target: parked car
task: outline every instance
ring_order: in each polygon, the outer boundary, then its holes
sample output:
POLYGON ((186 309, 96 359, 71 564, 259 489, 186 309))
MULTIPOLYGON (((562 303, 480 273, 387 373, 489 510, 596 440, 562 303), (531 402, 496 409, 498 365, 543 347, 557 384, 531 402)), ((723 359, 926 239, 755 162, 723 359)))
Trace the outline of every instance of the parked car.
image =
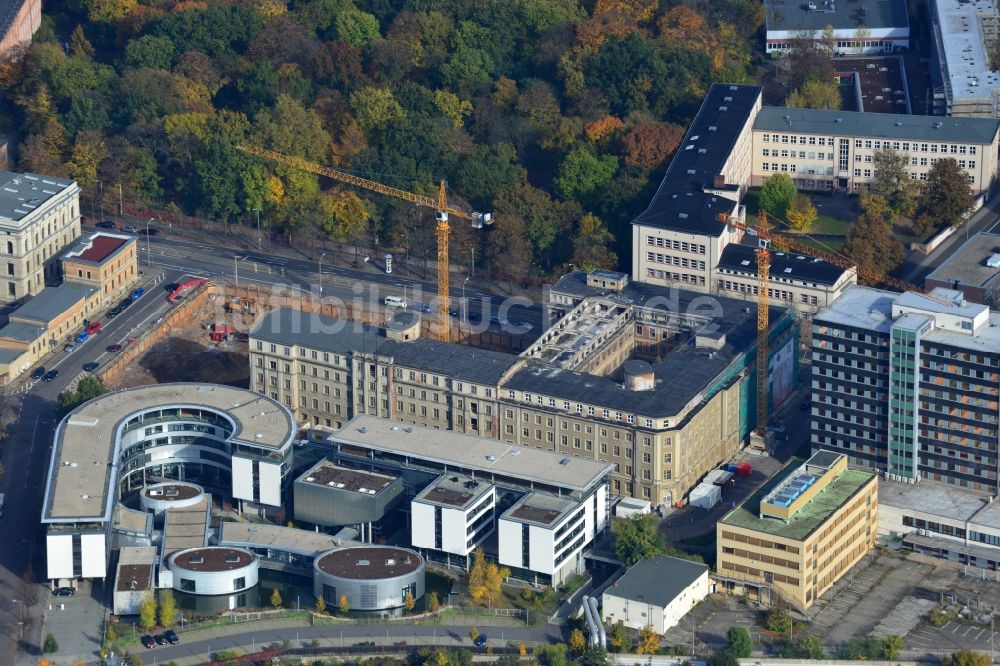
POLYGON ((423 313, 431 313, 432 311, 431 307, 429 304, 423 303, 418 306, 419 311, 423 313))
POLYGON ((40 366, 33 371, 31 375, 31 379, 37 380, 42 378, 46 372, 45 368, 40 366))
POLYGON ((139 233, 138 232, 137 228, 134 226, 128 225, 130 226, 127 226, 123 227, 122 231, 126 233, 135 234, 139 233))
POLYGON ((122 344, 112 344, 114 345, 110 345, 106 348, 107 352, 111 353, 115 353, 120 352, 122 348, 122 344))
POLYGON ((86 332, 90 335, 94 335, 100 332, 102 328, 101 322, 92 322, 86 327, 86 332))
POLYGON ((164 636, 171 645, 176 645, 180 643, 179 637, 177 635, 174 630, 170 629, 165 632, 164 636))
POLYGON ((161 646, 169 644, 166 638, 166 637, 161 634, 162 635, 158 635, 154 636, 154 638, 157 644, 161 646))
POLYGON ((64 345, 64 352, 68 353, 72 352, 76 349, 76 345, 73 343, 68 343, 64 345))
POLYGON ((52 595, 58 597, 72 597, 75 593, 75 589, 71 587, 59 587, 52 590, 52 595))
POLYGON ((116 228, 116 222, 109 220, 104 220, 97 223, 96 224, 97 227, 107 229, 112 229, 112 230, 116 228))
POLYGON ((87 331, 83 331, 77 335, 75 339, 75 343, 79 345, 83 343, 89 339, 90 335, 87 331))
POLYGON ((119 306, 115 306, 105 314, 107 318, 114 318, 121 314, 122 310, 119 306))
POLYGON ((146 649, 150 649, 156 647, 156 641, 152 636, 148 635, 141 636, 141 643, 146 649))
POLYGON ((41 380, 47 382, 51 381, 57 377, 60 371, 53 369, 45 373, 42 377, 41 380))
POLYGON ((152 227, 140 229, 139 233, 143 235, 155 236, 160 233, 158 229, 152 227))
POLYGON ((82 368, 84 371, 92 373, 99 367, 99 362, 88 362, 83 365, 82 368))
POLYGON ((134 289, 131 295, 131 300, 134 301, 140 299, 145 293, 145 289, 141 287, 134 289))
POLYGON ((123 299, 119 304, 119 308, 123 311, 129 307, 133 303, 130 296, 123 299))
POLYGON ((480 648, 485 647, 488 641, 487 637, 481 633, 473 642, 475 646, 480 648))

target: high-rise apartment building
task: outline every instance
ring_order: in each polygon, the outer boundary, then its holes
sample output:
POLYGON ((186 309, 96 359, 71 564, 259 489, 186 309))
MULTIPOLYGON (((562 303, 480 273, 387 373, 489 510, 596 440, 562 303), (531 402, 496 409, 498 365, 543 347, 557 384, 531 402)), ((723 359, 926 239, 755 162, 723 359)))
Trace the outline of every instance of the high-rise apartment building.
POLYGON ((960 292, 938 288, 927 294, 890 292, 864 287, 853 287, 832 305, 814 316, 812 351, 812 442, 814 450, 828 450, 848 454, 851 463, 883 472, 891 478, 911 482, 926 478, 995 494, 998 489, 998 400, 1000 396, 1000 314, 990 312, 986 305, 968 303, 960 292))

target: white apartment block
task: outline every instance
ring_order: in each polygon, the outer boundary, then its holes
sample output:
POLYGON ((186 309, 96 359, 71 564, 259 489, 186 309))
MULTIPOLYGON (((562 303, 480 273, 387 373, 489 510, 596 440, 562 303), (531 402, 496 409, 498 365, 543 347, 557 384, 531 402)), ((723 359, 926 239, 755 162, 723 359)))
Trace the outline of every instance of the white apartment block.
POLYGON ((574 573, 580 573, 584 570, 583 550, 607 524, 607 485, 600 485, 587 497, 581 500, 539 493, 528 493, 503 514, 498 523, 499 538, 498 561, 505 566, 523 568, 550 576, 553 584, 558 584, 574 573))
POLYGON ((7 285, 0 287, 0 303, 10 303, 38 293, 44 288, 47 280, 54 283, 59 277, 59 256, 62 250, 80 236, 80 225, 79 188, 74 181, 29 173, 18 174, 0 171, 0 279, 7 285))
POLYGON ((491 484, 458 474, 445 474, 431 484, 411 500, 411 545, 417 548, 428 549, 459 556, 464 566, 465 560, 495 529, 496 488, 491 484))

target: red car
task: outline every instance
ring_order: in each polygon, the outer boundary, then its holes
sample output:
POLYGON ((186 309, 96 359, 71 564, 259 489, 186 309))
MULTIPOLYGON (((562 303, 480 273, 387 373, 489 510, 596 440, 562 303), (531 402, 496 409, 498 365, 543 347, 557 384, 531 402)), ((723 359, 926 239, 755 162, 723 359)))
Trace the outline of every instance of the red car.
POLYGON ((100 322, 92 322, 87 326, 86 330, 89 335, 97 334, 101 330, 102 326, 100 322))

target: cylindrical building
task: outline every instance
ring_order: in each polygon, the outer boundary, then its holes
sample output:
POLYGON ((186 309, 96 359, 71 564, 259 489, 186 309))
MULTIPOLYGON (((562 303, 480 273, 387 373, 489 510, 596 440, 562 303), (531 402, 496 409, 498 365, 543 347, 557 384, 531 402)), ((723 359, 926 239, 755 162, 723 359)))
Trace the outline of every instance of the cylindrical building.
POLYGON ((140 504, 143 509, 153 512, 158 515, 168 509, 175 509, 195 505, 204 499, 204 490, 199 486, 192 483, 173 481, 148 486, 140 493, 140 504))
POLYGON ((329 551, 317 557, 314 563, 314 593, 317 597, 322 596, 330 607, 338 607, 342 596, 346 596, 348 609, 362 611, 387 611, 405 606, 407 593, 416 601, 423 597, 425 586, 425 566, 423 558, 417 552, 407 549, 384 546, 360 546, 329 551))
POLYGON ((227 547, 201 547, 180 550, 169 557, 169 566, 173 580, 173 588, 181 592, 196 595, 220 595, 237 593, 253 587, 258 584, 258 557, 248 549, 227 547))

